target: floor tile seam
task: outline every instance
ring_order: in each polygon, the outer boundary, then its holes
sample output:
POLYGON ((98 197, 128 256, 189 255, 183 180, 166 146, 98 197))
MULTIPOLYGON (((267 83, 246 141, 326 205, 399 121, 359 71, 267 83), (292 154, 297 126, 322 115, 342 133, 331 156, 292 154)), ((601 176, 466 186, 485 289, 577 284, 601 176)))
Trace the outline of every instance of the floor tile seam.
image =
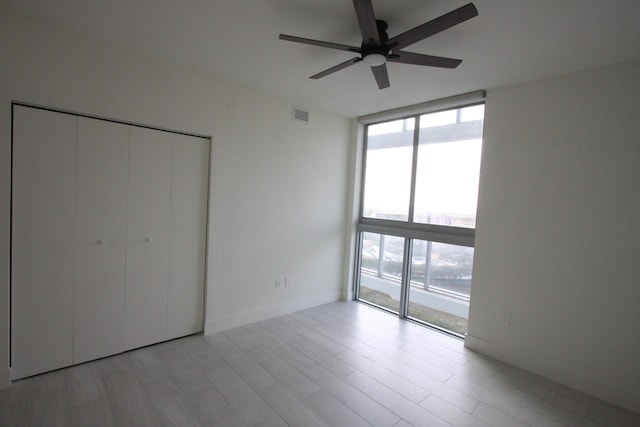
POLYGON ((133 373, 139 381, 141 385, 145 385, 149 383, 157 382, 157 381, 165 379, 172 379, 176 382, 175 374, 169 368, 163 360, 158 356, 158 360, 161 365, 164 369, 168 375, 168 376, 155 377, 151 378, 151 381, 145 382, 144 379, 138 369, 133 368, 133 373))
POLYGON ((295 313, 296 318, 302 318, 302 322, 309 325, 310 326, 315 328, 320 326, 327 325, 324 321, 317 319, 311 315, 310 315, 304 311, 300 311, 295 313))
MULTIPOLYGON (((474 398, 470 397, 475 402, 472 409, 469 411, 456 405, 456 404, 449 401, 444 397, 439 395, 432 391, 428 397, 424 399, 425 401, 431 396, 433 396, 442 400, 446 402, 455 408, 468 415, 472 415, 472 414, 478 407, 482 402, 474 398)), ((420 405, 422 406, 423 401, 420 405)))
MULTIPOLYGON (((325 423, 321 415, 316 412, 313 408, 303 403, 303 400, 299 399, 295 396, 290 393, 287 388, 281 384, 277 384, 282 387, 284 392, 292 399, 309 410, 314 414, 321 420, 323 420, 323 424, 329 425, 329 423, 325 423)), ((277 409, 273 406, 261 395, 260 396, 271 408, 288 426, 293 427, 297 426, 291 426, 287 421, 284 416, 279 413, 277 409)))
MULTIPOLYGON (((216 409, 212 409, 211 411, 206 411, 201 415, 196 413, 197 418, 201 425, 204 426, 206 425, 206 420, 207 420, 206 416, 212 414, 221 409, 225 407, 224 406, 216 409)), ((224 405, 227 406, 239 416, 239 415, 236 410, 227 403, 224 405)))
POLYGON ((64 387, 67 391, 67 397, 68 395, 67 402, 68 408, 66 409, 70 412, 73 407, 81 406, 83 404, 73 405, 71 403, 71 389, 70 380, 71 382, 70 375, 70 371, 68 370, 66 371, 65 372, 65 387, 64 387))
MULTIPOLYGON (((69 424, 71 423, 71 408, 69 396, 69 393, 67 385, 67 376, 65 371, 65 386, 61 389, 64 393, 65 406, 66 410, 66 419, 69 424)), ((56 390, 57 393, 61 390, 56 390)))
MULTIPOLYGON (((304 359, 309 359, 309 361, 313 362, 311 366, 319 364, 315 359, 309 356, 291 344, 286 342, 281 342, 282 347, 294 355, 300 356, 304 359)), ((286 362, 286 358, 281 355, 278 351, 278 348, 273 348, 273 342, 269 342, 267 346, 269 348, 286 362)), ((293 364, 290 361, 289 364, 293 364)))
MULTIPOLYGON (((434 345, 443 350, 450 352, 452 352, 469 359, 473 359, 473 357, 469 355, 463 344, 464 341, 459 338, 455 337, 448 336, 441 332, 442 337, 428 336, 422 336, 417 338, 415 342, 427 345, 434 345), (458 346, 451 345, 450 343, 443 342, 442 338, 453 339, 451 340, 461 341, 461 348, 458 348, 458 346)), ((425 328, 429 328, 426 325, 425 328)))
MULTIPOLYGON (((268 386, 263 387, 260 389, 256 389, 250 384, 246 380, 238 369, 235 368, 225 360, 228 369, 230 369, 250 388, 258 395, 260 396, 265 403, 269 403, 260 395, 260 391, 264 389, 270 387, 268 386)), ((273 377, 277 384, 281 386, 286 389, 288 387, 284 384, 283 384, 274 376, 263 366, 252 358, 251 355, 247 354, 248 357, 262 369, 266 372, 273 377)), ((295 367, 292 366, 290 367, 297 370, 295 367)), ((227 399, 223 393, 223 398, 227 399)), ((212 383, 214 381, 210 380, 212 383)))
MULTIPOLYGON (((394 390, 383 383, 363 372, 363 374, 367 375, 373 380, 377 382, 388 390, 397 395, 400 400, 405 402, 410 405, 414 405, 417 408, 424 411, 428 413, 432 416, 438 419, 444 423, 453 427, 453 425, 438 415, 425 408, 418 403, 412 401, 400 393, 394 390)), ((406 419, 403 415, 398 413, 396 409, 392 408, 389 404, 379 400, 372 396, 368 394, 368 396, 382 406, 396 415, 401 419, 406 421, 408 423, 413 425, 410 421, 406 419)), ((366 394, 366 391, 352 384, 355 388, 366 394)), ((427 395, 421 402, 428 398, 428 397, 433 394, 429 391, 427 395)))
MULTIPOLYGON (((178 372, 174 372, 170 371, 171 375, 171 379, 176 382, 176 383, 182 392, 187 392, 189 391, 184 391, 180 385, 180 383, 193 377, 180 377, 180 375, 185 373, 185 372, 189 373, 189 370, 193 370, 198 378, 206 378, 207 381, 210 381, 210 379, 206 373, 193 361, 184 369, 178 372)), ((156 382, 163 378, 158 378, 151 382, 156 382)))
MULTIPOLYGON (((444 384, 455 375, 445 369, 435 365, 431 365, 435 367, 434 368, 442 370, 449 374, 446 380, 442 381, 431 374, 431 373, 416 367, 413 365, 404 363, 404 361, 398 359, 392 355, 386 355, 385 357, 392 359, 397 362, 402 364, 406 366, 412 370, 419 372, 421 374, 425 375, 433 380, 444 384)), ((413 382, 411 378, 403 377, 412 382, 413 382)), ((416 362, 420 362, 416 357, 416 362)), ((430 362, 425 361, 425 363, 430 364, 430 362)), ((378 361, 374 362, 378 364, 378 361)))
POLYGON ((107 391, 107 396, 105 396, 108 406, 109 410, 115 425, 116 421, 116 416, 115 414, 117 413, 116 409, 116 402, 113 397, 110 397, 110 395, 107 391))
MULTIPOLYGON (((187 396, 190 393, 203 391, 201 390, 194 390, 187 392, 183 391, 180 386, 176 384, 178 388, 177 391, 181 396, 183 401, 182 403, 186 406, 186 410, 187 408, 191 417, 200 420, 200 414, 196 407, 187 396)), ((225 404, 229 405, 228 404, 225 399, 225 404)), ((223 397, 221 393, 221 395, 224 400, 224 395, 223 397)))
POLYGON ((211 345, 208 349, 193 353, 195 352, 188 351, 186 352, 191 360, 195 363, 197 363, 200 358, 202 358, 202 356, 212 352, 216 354, 215 355, 219 357, 221 356, 217 350, 212 346, 211 345))
MULTIPOLYGON (((176 370, 172 367, 170 363, 168 363, 165 359, 167 358, 162 356, 162 354, 158 353, 158 358, 160 361, 171 375, 172 377, 179 373, 180 372, 175 372, 176 370)), ((180 348, 184 351, 188 358, 191 362, 191 365, 193 365, 197 367, 197 363, 196 365, 194 360, 188 351, 181 346, 180 348)), ((182 362, 188 362, 188 360, 184 361, 182 362)))
POLYGON ((297 329, 293 329, 293 333, 300 336, 301 339, 307 340, 324 349, 325 346, 320 342, 312 337, 313 334, 314 333, 321 335, 327 339, 334 341, 336 344, 343 345, 338 342, 330 337, 327 336, 316 330, 316 328, 305 324, 301 322, 297 322, 303 327, 302 330, 306 330, 313 333, 307 335, 301 333, 301 330, 297 329))
POLYGON ((295 426, 291 426, 286 420, 278 411, 268 400, 263 397, 262 393, 258 392, 260 391, 254 391, 256 394, 273 412, 276 415, 285 422, 286 425, 290 427, 297 427, 295 426))
MULTIPOLYGON (((351 339, 357 339, 357 337, 350 334, 345 333, 343 330, 338 327, 333 320, 330 322, 320 320, 323 324, 319 326, 316 326, 316 328, 321 327, 328 329, 337 333, 341 335, 345 335, 351 337, 351 339)), ((319 330, 317 332, 322 334, 326 336, 326 333, 323 332, 319 330)))
MULTIPOLYGON (((20 423, 19 425, 21 425, 25 422, 27 413, 26 412, 28 399, 26 395, 27 391, 28 390, 24 390, 23 393, 25 393, 24 399, 24 403, 20 412, 23 414, 19 415, 20 423)), ((26 388, 26 386, 23 387, 26 388)))
MULTIPOLYGON (((282 331, 278 328, 268 327, 264 329, 264 333, 273 337, 283 342, 285 342, 285 340, 282 331)), ((294 334, 296 335, 294 340, 300 340, 304 338, 298 334, 297 334, 289 329, 287 329, 285 334, 284 335, 289 334, 289 335, 294 334)), ((291 340, 291 338, 288 339, 291 340)))
MULTIPOLYGON (((592 421, 603 427, 609 427, 612 425, 609 421, 605 424, 599 421, 596 416, 595 414, 587 414, 581 418, 584 419, 592 421)), ((640 414, 634 413, 631 414, 637 419, 640 419, 640 414)), ((630 421, 635 423, 634 426, 636 425, 640 425, 635 421, 637 420, 630 420, 630 421)), ((615 426, 618 427, 620 424, 616 420, 616 422, 615 426)), ((618 418, 618 415, 614 415, 615 418, 618 418)), ((626 416, 623 418, 627 418, 626 416)), ((599 418, 602 419, 602 417, 599 418)), ((632 424, 627 424, 630 425, 632 424)))
MULTIPOLYGON (((447 352, 438 351, 444 349, 455 353, 460 354, 452 350, 450 350, 443 346, 433 347, 427 345, 423 345, 415 341, 409 341, 408 343, 415 346, 425 350, 429 352, 435 353, 437 355, 446 359, 451 359, 450 356, 452 355, 443 354, 447 352)), ((463 366, 467 366, 469 362, 468 358, 463 355, 466 359, 465 359, 464 363, 460 363, 463 366)), ((455 364, 460 362, 454 360, 455 364)))
MULTIPOLYGON (((562 424, 566 424, 565 420, 561 415, 557 415, 556 411, 547 412, 535 407, 531 406, 531 402, 524 398, 516 398, 518 399, 516 403, 520 404, 527 409, 536 413, 541 416, 558 422, 562 424)), ((555 402, 551 402, 543 401, 544 404, 552 406, 555 409, 565 413, 569 418, 577 419, 586 415, 554 403, 555 402)))
MULTIPOLYGON (((446 383, 448 384, 444 384, 457 392, 465 395, 474 400, 478 401, 479 403, 474 410, 475 411, 480 404, 484 404, 493 408, 497 410, 500 407, 495 406, 495 401, 490 400, 494 395, 489 392, 483 393, 470 393, 467 391, 453 385, 446 383)), ((509 403, 516 403, 511 400, 509 400, 509 403)), ((498 394, 497 397, 503 396, 502 394, 498 394)), ((514 393, 518 393, 517 389, 514 393)))
MULTIPOLYGON (((316 381, 309 377, 305 375, 303 371, 293 366, 278 354, 271 349, 275 356, 279 358, 282 362, 286 364, 286 368, 291 371, 300 375, 315 384, 319 389, 324 390, 316 381)), ((279 384, 283 387, 288 388, 290 385, 283 383, 277 376, 270 372, 270 369, 262 363, 252 358, 255 363, 271 375, 276 381, 279 384)), ((316 362, 313 366, 319 366, 320 364, 316 362)))
MULTIPOLYGON (((354 411, 350 408, 343 402, 336 397, 332 395, 328 391, 323 388, 319 388, 321 389, 308 396, 303 399, 307 405, 311 406, 311 403, 305 401, 311 400, 312 397, 317 395, 323 392, 327 394, 348 411, 359 418, 367 424, 372 425, 358 413, 354 411)), ((318 413, 317 412, 314 408, 314 412, 318 413)))
POLYGON ((473 409, 469 411, 462 407, 458 406, 454 403, 449 402, 448 398, 450 397, 445 395, 448 393, 442 393, 439 387, 435 389, 427 390, 430 394, 435 396, 446 401, 447 401, 453 406, 465 412, 470 414, 483 402, 476 398, 470 395, 452 387, 448 386, 445 384, 440 384, 444 387, 451 390, 452 392, 460 394, 474 402, 475 402, 473 409))
MULTIPOLYGON (((489 375, 481 370, 471 366, 466 366, 462 368, 466 368, 471 374, 486 377, 487 379, 495 381, 495 384, 491 387, 495 387, 499 385, 509 385, 510 377, 504 375, 496 374, 495 376, 489 375)), ((465 372, 467 371, 462 371, 465 372)), ((457 375, 459 374, 454 374, 457 375)))
POLYGON ((66 399, 69 413, 70 415, 72 410, 80 407, 83 406, 95 403, 101 400, 102 399, 107 399, 106 395, 104 395, 98 398, 86 401, 82 403, 74 405, 71 404, 71 400, 68 396, 68 392, 67 394, 67 398, 66 399))
MULTIPOLYGON (((198 369, 203 376, 207 377, 207 381, 211 381, 207 374, 201 369, 199 365, 197 360, 195 358, 189 351, 185 349, 185 351, 191 361, 191 365, 195 368, 198 369)), ((224 360, 224 358, 208 341, 204 340, 207 345, 208 345, 210 350, 214 352, 219 358, 219 360, 224 360)), ((169 367, 164 366, 170 371, 171 372, 168 368, 169 367)))
POLYGON ((529 427, 539 427, 528 423, 518 419, 507 413, 506 413, 498 408, 484 402, 481 402, 471 415, 483 422, 488 423, 488 421, 486 421, 479 417, 475 414, 479 409, 481 405, 484 405, 489 407, 493 410, 497 412, 501 415, 509 419, 513 419, 514 420, 518 423, 529 427))
MULTIPOLYGON (((430 362, 435 366, 440 366, 439 363, 446 364, 451 364, 455 365, 456 369, 474 369, 467 366, 467 364, 456 361, 428 348, 416 346, 430 359, 435 358, 439 362, 430 362)), ((410 342, 403 345, 397 347, 393 353, 394 356, 406 355, 404 356, 414 359, 418 359, 414 354, 416 350, 407 349, 406 347, 416 344, 410 342)), ((441 369, 449 370, 451 369, 447 367, 442 365, 441 369)))
MULTIPOLYGON (((343 344, 339 341, 330 336, 327 335, 321 331, 318 331, 318 330, 314 328, 313 330, 316 334, 321 336, 325 340, 329 340, 329 347, 333 346, 330 344, 335 344, 335 346, 345 347, 347 346, 343 344)), ((317 340, 312 338, 307 338, 316 344, 323 348, 326 347, 325 343, 322 343, 317 340)), ((326 350, 330 352, 332 351, 330 350, 326 350)))
MULTIPOLYGON (((509 399, 509 403, 520 405, 523 409, 531 411, 538 415, 564 424, 566 421, 558 416, 542 410, 532 406, 532 402, 525 396, 523 391, 515 388, 509 393, 510 397, 515 395, 515 399, 509 399)), ((470 397, 490 406, 495 409, 504 411, 504 406, 496 406, 496 404, 492 397, 499 397, 505 394, 501 392, 494 392, 493 388, 484 393, 480 393, 481 396, 470 395, 470 397)), ((580 416, 580 414, 563 407, 550 402, 542 401, 545 403, 555 407, 555 408, 568 413, 569 416, 580 416)), ((446 384, 458 391, 466 394, 465 391, 451 384, 446 384)), ((514 418, 518 419, 518 418, 511 415, 514 418)))
MULTIPOLYGON (((240 415, 237 409, 236 408, 222 390, 220 390, 213 380, 212 380, 208 378, 209 381, 212 387, 218 392, 225 403, 225 406, 227 406, 233 410, 239 417, 240 415)), ((203 416, 210 412, 216 411, 222 408, 220 408, 210 411, 204 411, 202 416, 203 416)), ((194 410, 197 415, 197 411, 194 410)))
POLYGON ((304 351, 304 349, 303 349, 298 350, 298 351, 313 361, 318 364, 324 365, 323 362, 324 362, 329 358, 334 357, 337 355, 327 352, 326 354, 322 355, 318 355, 311 352, 304 351))
MULTIPOLYGON (((242 403, 244 401, 240 400, 233 400, 233 401, 226 396, 224 391, 220 390, 219 391, 223 398, 231 408, 232 408, 244 419, 242 415, 238 409, 237 410, 238 403, 242 403)), ((255 396, 261 400, 264 404, 268 406, 273 410, 269 404, 268 403, 259 393, 254 390, 254 392, 255 396)), ((250 397, 244 396, 243 397, 244 399, 248 399, 250 397)))
POLYGON ((333 333, 342 340, 350 343, 351 344, 355 343, 356 344, 366 344, 364 339, 360 338, 357 333, 349 333, 339 329, 336 327, 330 326, 325 328, 322 330, 317 331, 334 340, 340 342, 342 345, 346 345, 333 336, 328 335, 328 333, 333 333))
MULTIPOLYGON (((179 406, 185 407, 188 411, 186 414, 189 419, 194 420, 199 420, 198 414, 194 411, 184 393, 176 383, 177 390, 173 390, 180 394, 182 398, 183 402, 181 402, 173 396, 169 396, 169 399, 179 406)), ((150 398, 148 404, 149 402, 150 408, 154 414, 156 419, 160 422, 164 420, 164 417, 162 412, 162 408, 155 405, 150 398)), ((163 386, 159 382, 159 380, 155 380, 154 382, 142 386, 144 388, 150 387, 154 383, 159 386, 163 386)), ((147 390, 145 390, 145 396, 149 394, 147 390)), ((166 390, 160 390, 160 393, 165 392, 166 394, 166 390)))
MULTIPOLYGON (((342 392, 336 389, 332 388, 328 389, 304 372, 302 373, 305 377, 316 384, 319 388, 327 393, 362 418, 368 423, 367 419, 363 417, 360 413, 350 407, 346 403, 342 398, 342 392)), ((403 419, 392 410, 388 408, 384 405, 380 403, 368 394, 357 387, 350 383, 344 378, 339 377, 332 373, 331 374, 335 376, 338 381, 342 383, 341 386, 344 387, 351 388, 363 394, 367 398, 385 410, 388 411, 399 419, 403 419)), ((321 367, 325 370, 327 368, 321 367)))
MULTIPOLYGON (((371 361, 369 362, 373 364, 378 368, 383 370, 387 373, 392 375, 417 387, 421 390, 427 393, 427 396, 432 393, 429 390, 425 389, 422 385, 415 382, 398 374, 383 366, 378 365, 377 362, 371 361)), ((373 378, 380 383, 385 384, 381 382, 378 378, 373 376, 368 373, 369 370, 362 370, 357 366, 351 362, 347 360, 340 358, 344 361, 349 364, 357 370, 373 378)), ((415 403, 410 397, 406 396, 405 397, 402 393, 398 393, 401 395, 415 403)), ((364 359, 369 360, 362 356, 360 356, 364 359)))
POLYGON ((217 388, 211 384, 220 395, 224 402, 223 406, 217 408, 213 408, 209 410, 206 410, 201 413, 197 410, 195 406, 186 395, 190 393, 184 393, 186 402, 189 406, 192 411, 196 416, 199 419, 204 422, 203 417, 208 414, 216 411, 227 406, 235 411, 234 407, 231 407, 227 400, 217 388))
MULTIPOLYGON (((233 339, 235 338, 232 336, 227 336, 229 340, 233 342, 237 347, 243 351, 251 350, 249 349, 251 348, 245 348, 239 343, 237 338, 233 339)), ((260 342, 258 345, 260 344, 262 340, 260 340, 260 342)), ((253 348, 255 347, 250 347, 253 348)))
MULTIPOLYGON (((253 391, 257 393, 262 390, 269 387, 270 385, 263 386, 259 388, 256 388, 251 384, 249 382, 238 368, 235 368, 231 365, 227 363, 228 365, 253 391)), ((271 373, 259 364, 251 359, 253 363, 254 363, 267 373, 274 381, 283 386, 271 373)))
MULTIPOLYGON (((221 396, 228 406, 237 412, 236 408, 232 404, 224 392, 220 389, 218 384, 213 380, 209 377, 210 376, 201 370, 197 365, 195 361, 191 355, 187 352, 193 363, 193 364, 201 373, 206 379, 206 382, 212 386, 221 396)), ((220 358, 225 364, 225 369, 230 369, 233 371, 244 381, 240 376, 228 363, 212 346, 208 343, 220 358)))
MULTIPOLYGON (((351 339, 346 340, 348 341, 340 341, 332 337, 327 337, 339 343, 340 345, 346 349, 350 349, 356 351, 355 349, 361 348, 359 347, 367 344, 362 341, 358 341, 351 339)), ((372 351, 373 350, 380 351, 378 350, 377 350, 372 347, 370 347, 372 351)), ((327 336, 326 333, 323 332, 323 335, 327 336)))
MULTIPOLYGON (((472 389, 476 389, 480 388, 484 389, 483 393, 488 392, 494 389, 495 385, 489 388, 483 386, 475 383, 457 375, 454 375, 449 378, 443 383, 460 390, 460 388, 453 384, 456 384, 459 382, 463 383, 467 385, 472 389)), ((516 391, 520 390, 513 390, 516 391)))
POLYGON ((454 372, 453 375, 471 382, 475 384, 493 389, 498 387, 508 385, 503 381, 495 377, 489 376, 472 368, 467 368, 466 370, 464 369, 458 372, 454 372))
MULTIPOLYGON (((57 394, 65 391, 65 396, 62 398, 65 399, 64 411, 65 408, 66 412, 62 416, 66 418, 66 423, 70 423, 70 411, 68 407, 68 399, 66 395, 66 391, 65 388, 58 388, 56 389, 50 390, 41 393, 36 397, 40 399, 50 398, 49 394, 50 395, 56 395, 56 399, 58 398, 57 394)), ((24 425, 28 424, 29 413, 27 412, 23 420, 24 425)), ((59 409, 56 404, 56 414, 59 414, 57 409, 59 409)), ((27 402, 27 407, 29 402, 27 402)))
MULTIPOLYGON (((435 416, 435 415, 426 409, 421 407, 419 403, 415 403, 408 398, 402 394, 363 371, 358 371, 362 374, 366 376, 371 380, 377 383, 381 386, 386 389, 386 393, 392 393, 393 395, 397 395, 397 398, 402 401, 406 401, 409 405, 414 405, 421 408, 426 411, 435 416)), ((386 403, 385 399, 378 399, 370 394, 365 390, 354 384, 347 379, 354 374, 353 373, 348 375, 344 378, 346 382, 369 397, 388 410, 399 416, 400 418, 404 418, 386 403)), ((422 400, 426 399, 432 393, 428 392, 427 396, 422 400)))

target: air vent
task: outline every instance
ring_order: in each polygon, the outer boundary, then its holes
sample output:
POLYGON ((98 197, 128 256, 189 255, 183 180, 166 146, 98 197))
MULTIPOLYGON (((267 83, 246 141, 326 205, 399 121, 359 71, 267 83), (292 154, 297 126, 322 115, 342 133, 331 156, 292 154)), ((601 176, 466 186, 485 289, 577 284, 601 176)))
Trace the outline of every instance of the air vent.
POLYGON ((295 120, 307 123, 309 120, 309 114, 308 112, 294 107, 293 110, 292 119, 295 120))

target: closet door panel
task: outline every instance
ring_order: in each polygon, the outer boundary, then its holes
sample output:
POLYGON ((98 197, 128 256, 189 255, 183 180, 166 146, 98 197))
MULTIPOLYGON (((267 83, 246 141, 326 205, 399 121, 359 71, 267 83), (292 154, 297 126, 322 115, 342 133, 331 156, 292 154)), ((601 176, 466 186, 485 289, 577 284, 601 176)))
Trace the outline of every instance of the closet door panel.
POLYGON ((11 261, 11 296, 12 312, 11 357, 12 361, 11 378, 16 379, 63 367, 72 364, 73 327, 74 211, 76 117, 28 107, 16 106, 14 110, 13 133, 12 220, 11 261))
POLYGON ((204 290, 205 274, 205 253, 206 249, 209 152, 210 140, 188 136, 174 135, 173 158, 171 224, 171 247, 168 316, 168 339, 203 331, 204 290))
POLYGON ((75 298, 75 335, 74 362, 79 363, 124 351, 125 276, 128 161, 128 150, 129 130, 128 126, 111 122, 79 117, 78 121, 76 229, 75 298))
POLYGON ((136 348, 165 340, 167 327, 167 290, 168 282, 171 191, 172 133, 132 127, 130 145, 127 253, 126 319, 125 324, 126 349, 136 348))

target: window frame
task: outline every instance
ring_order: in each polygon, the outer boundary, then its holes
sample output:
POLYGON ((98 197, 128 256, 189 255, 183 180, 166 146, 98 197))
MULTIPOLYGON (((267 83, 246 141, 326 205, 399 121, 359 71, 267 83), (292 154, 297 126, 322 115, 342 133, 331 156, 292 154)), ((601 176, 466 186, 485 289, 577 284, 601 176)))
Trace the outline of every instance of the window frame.
MULTIPOLYGON (((364 125, 359 190, 359 203, 356 227, 355 254, 353 277, 353 299, 360 301, 360 280, 362 264, 363 235, 367 232, 404 238, 404 248, 401 281, 400 304, 398 317, 416 321, 408 316, 409 291, 413 241, 420 240, 450 244, 475 248, 475 237, 476 227, 462 227, 414 222, 415 198, 420 132, 420 119, 422 115, 485 104, 485 91, 479 91, 408 107, 365 116, 358 118, 358 122, 364 125), (364 217, 364 203, 366 180, 368 144, 368 126, 398 120, 410 119, 414 119, 411 174, 408 217, 407 221, 364 217)), ((458 337, 463 338, 462 335, 428 323, 420 322, 458 337)))

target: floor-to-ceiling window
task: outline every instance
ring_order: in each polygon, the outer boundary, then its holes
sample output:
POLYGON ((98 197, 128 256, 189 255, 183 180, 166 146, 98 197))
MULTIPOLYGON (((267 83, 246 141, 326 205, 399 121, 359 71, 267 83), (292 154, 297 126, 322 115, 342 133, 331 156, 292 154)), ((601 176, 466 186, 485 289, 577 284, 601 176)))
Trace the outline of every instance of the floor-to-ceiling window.
POLYGON ((460 336, 466 335, 472 272, 484 109, 483 101, 476 99, 453 106, 429 104, 425 111, 417 111, 398 118, 365 121, 362 195, 358 231, 356 298, 404 317, 428 324, 460 336))

